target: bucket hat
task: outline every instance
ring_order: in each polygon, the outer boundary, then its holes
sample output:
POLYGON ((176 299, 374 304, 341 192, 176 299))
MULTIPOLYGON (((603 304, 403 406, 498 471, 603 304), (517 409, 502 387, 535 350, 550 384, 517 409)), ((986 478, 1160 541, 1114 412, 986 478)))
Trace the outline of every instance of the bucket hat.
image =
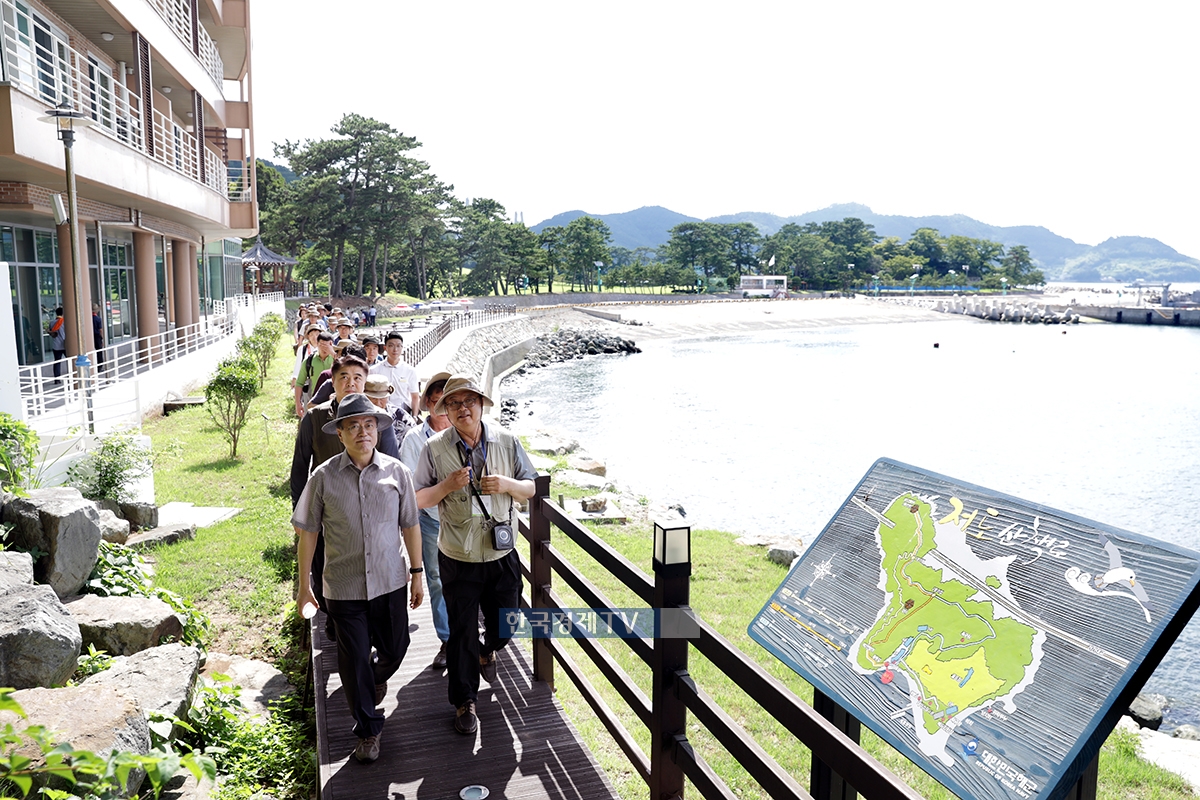
POLYGON ((370 398, 374 398, 379 399, 386 398, 393 392, 393 388, 386 377, 380 374, 374 374, 368 376, 365 383, 364 393, 370 398))
POLYGON ((422 401, 428 400, 429 391, 429 387, 439 381, 447 381, 451 376, 450 372, 443 371, 434 374, 426 381, 424 389, 421 396, 422 401))
POLYGON ((433 413, 437 415, 447 413, 444 405, 447 399, 453 394, 468 391, 478 394, 484 407, 491 407, 494 402, 481 390, 472 377, 464 374, 459 374, 449 378, 444 388, 442 397, 435 407, 433 413))
POLYGON ((377 426, 390 425, 393 421, 392 417, 387 413, 373 404, 364 393, 347 394, 339 404, 335 417, 322 426, 322 432, 329 434, 336 434, 337 423, 342 420, 359 416, 372 416, 376 418, 377 426))

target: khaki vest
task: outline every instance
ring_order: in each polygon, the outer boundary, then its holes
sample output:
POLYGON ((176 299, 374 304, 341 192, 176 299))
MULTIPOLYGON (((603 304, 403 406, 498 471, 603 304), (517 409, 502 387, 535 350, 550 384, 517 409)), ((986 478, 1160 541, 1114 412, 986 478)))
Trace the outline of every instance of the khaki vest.
MULTIPOLYGON (((491 533, 479 511, 478 502, 468 487, 450 492, 439 504, 440 527, 438 541, 439 550, 449 558, 467 562, 485 562, 499 559, 507 555, 509 551, 496 551, 491 546, 491 533)), ((438 482, 445 480, 449 474, 462 468, 463 464, 457 431, 452 427, 433 435, 427 442, 438 482)), ((516 462, 515 437, 507 431, 493 426, 485 426, 487 441, 487 473, 512 477, 510 465, 516 462)), ((492 518, 506 522, 511 518, 512 498, 509 494, 487 495, 490 500, 492 518)))

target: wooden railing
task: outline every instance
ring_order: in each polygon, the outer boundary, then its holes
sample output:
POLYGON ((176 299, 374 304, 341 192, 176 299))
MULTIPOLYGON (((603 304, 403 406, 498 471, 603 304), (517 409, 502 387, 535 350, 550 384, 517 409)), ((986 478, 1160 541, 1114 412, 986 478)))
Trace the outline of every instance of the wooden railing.
POLYGON ((651 669, 650 694, 645 694, 605 649, 568 620, 573 640, 650 734, 651 752, 646 754, 558 638, 532 639, 534 679, 554 683, 556 661, 576 686, 649 789, 650 799, 682 797, 685 775, 704 798, 733 798, 733 792, 691 745, 687 736, 688 713, 719 743, 772 798, 843 800, 859 792, 868 798, 918 800, 921 796, 865 751, 845 732, 849 726, 808 705, 691 611, 688 597, 690 572, 661 568, 650 578, 549 499, 550 477, 540 475, 527 519, 522 517, 518 528, 531 545, 528 563, 522 565, 531 590, 523 601, 531 610, 568 608, 554 588, 551 575, 557 575, 588 607, 601 610, 619 608, 553 546, 552 531, 557 530, 584 551, 596 564, 653 609, 676 609, 690 620, 695 633, 689 638, 620 638, 651 669), (694 648, 811 751, 814 768, 808 791, 696 683, 687 668, 689 647, 694 648))

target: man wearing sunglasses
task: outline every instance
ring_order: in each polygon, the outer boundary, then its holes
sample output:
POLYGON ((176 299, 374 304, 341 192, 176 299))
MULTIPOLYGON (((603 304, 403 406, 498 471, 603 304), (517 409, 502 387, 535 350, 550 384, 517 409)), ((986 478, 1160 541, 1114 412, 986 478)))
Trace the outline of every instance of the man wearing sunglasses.
POLYGON ((493 404, 469 375, 455 375, 448 379, 432 414, 447 414, 452 426, 432 435, 419 455, 414 481, 419 508, 439 507, 438 559, 449 624, 449 640, 446 647, 449 701, 456 707, 455 729, 462 734, 473 734, 477 730, 476 702, 480 676, 496 686, 496 653, 510 641, 500 636, 500 609, 518 607, 521 587, 520 563, 513 545, 516 520, 513 511, 513 500, 533 497, 536 473, 517 438, 499 426, 483 424, 483 410, 493 404), (486 627, 482 644, 479 639, 478 615, 482 608, 486 627))

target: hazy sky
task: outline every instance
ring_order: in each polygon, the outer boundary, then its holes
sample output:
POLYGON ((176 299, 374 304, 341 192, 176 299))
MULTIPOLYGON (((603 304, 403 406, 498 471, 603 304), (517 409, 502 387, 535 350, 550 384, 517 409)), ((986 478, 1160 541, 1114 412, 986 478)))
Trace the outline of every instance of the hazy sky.
POLYGON ((252 0, 253 94, 258 156, 273 159, 273 142, 324 137, 343 113, 356 112, 385 121, 424 144, 417 152, 460 197, 492 197, 531 225, 564 210, 615 213, 655 204, 699 218, 751 210, 791 216, 841 202, 861 202, 880 214, 965 214, 996 225, 1035 224, 1089 245, 1120 234, 1155 237, 1186 254, 1200 257, 1200 165, 1195 52, 1200 6, 1195 0, 1164 2, 833 2, 654 2, 398 2, 391 0, 252 0))

